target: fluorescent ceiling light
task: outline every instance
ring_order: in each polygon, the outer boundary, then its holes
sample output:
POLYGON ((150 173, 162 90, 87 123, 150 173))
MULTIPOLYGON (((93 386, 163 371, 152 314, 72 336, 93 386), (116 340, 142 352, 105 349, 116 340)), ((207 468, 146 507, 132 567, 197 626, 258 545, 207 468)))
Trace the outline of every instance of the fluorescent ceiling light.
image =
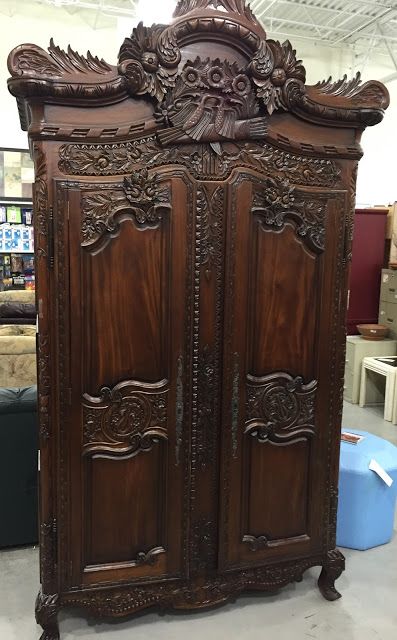
POLYGON ((139 0, 137 7, 136 14, 138 22, 143 21, 144 24, 149 26, 154 23, 167 23, 171 20, 176 4, 176 0, 139 0))

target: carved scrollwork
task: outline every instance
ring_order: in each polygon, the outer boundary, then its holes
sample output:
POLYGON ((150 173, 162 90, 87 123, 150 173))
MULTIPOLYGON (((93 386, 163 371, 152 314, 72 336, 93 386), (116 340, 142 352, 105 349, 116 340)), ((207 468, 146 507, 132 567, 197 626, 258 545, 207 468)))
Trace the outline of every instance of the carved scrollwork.
POLYGON ((211 577, 204 581, 177 583, 173 579, 159 583, 125 587, 110 590, 105 588, 77 593, 69 592, 62 597, 64 605, 70 607, 84 607, 97 616, 115 616, 128 615, 134 612, 157 604, 163 607, 186 608, 193 607, 214 606, 224 602, 245 590, 250 589, 273 591, 301 578, 303 572, 312 567, 329 561, 327 557, 321 555, 304 558, 256 568, 249 568, 239 571, 234 571, 224 575, 211 577))
POLYGON ((217 374, 214 353, 208 345, 205 345, 199 357, 199 369, 198 384, 199 400, 197 434, 197 458, 200 465, 203 469, 214 462, 215 452, 215 434, 217 427, 217 417, 214 413, 215 407, 215 396, 217 387, 215 383, 215 375, 217 374))
POLYGON ((152 549, 147 552, 138 552, 138 553, 134 562, 135 566, 141 566, 145 565, 154 566, 158 559, 159 555, 163 554, 167 551, 162 547, 160 546, 152 549))
POLYGON ((139 162, 147 166, 163 166, 169 164, 176 164, 186 166, 195 178, 201 179, 222 180, 226 178, 235 166, 254 168, 267 173, 274 172, 283 176, 294 184, 301 185, 325 187, 334 187, 340 180, 340 169, 334 160, 300 155, 279 149, 265 142, 230 142, 223 145, 221 155, 216 154, 207 144, 173 146, 161 148, 153 136, 132 142, 108 144, 66 144, 60 148, 60 160, 58 164, 61 171, 75 175, 115 175, 128 173, 135 170, 139 162))
POLYGON ((315 405, 317 381, 313 381, 305 385, 301 377, 292 378, 288 373, 275 373, 259 378, 248 376, 245 433, 254 436, 261 442, 269 440, 275 442, 290 441, 302 436, 311 437, 315 432, 315 405))
POLYGON ((130 37, 125 39, 119 53, 119 74, 126 76, 131 94, 139 95, 147 93, 160 101, 168 90, 174 86, 177 76, 179 62, 181 57, 173 28, 168 28, 165 36, 165 27, 161 25, 154 25, 149 28, 140 23, 133 31, 130 37))
POLYGON ((257 537, 250 535, 244 535, 242 541, 244 543, 248 544, 251 551, 255 552, 264 549, 268 546, 269 540, 267 536, 263 535, 257 537))
POLYGON ((275 176, 267 178, 261 190, 255 191, 252 208, 252 213, 259 216, 265 227, 282 230, 288 220, 295 222, 297 235, 314 250, 323 252, 325 245, 325 219, 327 200, 322 197, 296 198, 296 190, 288 180, 275 176))
POLYGON ((200 517, 192 526, 192 537, 193 541, 192 548, 192 565, 195 572, 200 572, 212 569, 216 566, 216 548, 217 528, 216 523, 204 517, 200 517))
POLYGON ((127 381, 118 384, 113 388, 103 387, 99 397, 92 397, 87 394, 83 395, 83 422, 84 444, 86 453, 95 450, 101 449, 120 450, 125 453, 127 449, 129 453, 149 450, 158 440, 168 440, 166 424, 167 420, 167 402, 168 386, 166 381, 156 384, 142 384, 132 381, 127 381))
POLYGON ((220 142, 227 140, 261 139, 265 137, 268 123, 264 117, 259 117, 259 104, 254 93, 249 76, 237 64, 224 61, 197 58, 187 62, 176 82, 174 90, 168 92, 155 114, 159 123, 168 127, 158 132, 157 137, 163 145, 187 143, 194 141, 201 142, 209 142, 217 153, 221 153, 220 142))

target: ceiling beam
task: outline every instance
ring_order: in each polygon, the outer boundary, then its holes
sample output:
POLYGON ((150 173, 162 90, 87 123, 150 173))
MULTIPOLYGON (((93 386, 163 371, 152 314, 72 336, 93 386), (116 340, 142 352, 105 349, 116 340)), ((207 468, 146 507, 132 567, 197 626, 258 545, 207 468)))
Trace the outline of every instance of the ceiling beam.
POLYGON ((384 11, 379 15, 371 18, 370 20, 359 26, 354 29, 347 34, 338 38, 338 39, 334 41, 334 44, 339 44, 350 38, 357 33, 371 26, 378 21, 383 19, 392 13, 396 11, 395 5, 389 8, 384 11))
POLYGON ((383 38, 383 40, 390 56, 397 71, 397 57, 393 51, 388 40, 386 38, 382 25, 378 23, 377 27, 379 31, 383 38))

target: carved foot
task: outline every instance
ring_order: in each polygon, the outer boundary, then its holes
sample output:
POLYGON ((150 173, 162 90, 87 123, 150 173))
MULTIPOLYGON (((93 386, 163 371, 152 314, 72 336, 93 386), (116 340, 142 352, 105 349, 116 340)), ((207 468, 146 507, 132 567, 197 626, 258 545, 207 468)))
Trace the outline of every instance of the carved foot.
POLYGON ((36 621, 43 629, 43 633, 41 636, 40 640, 59 640, 60 637, 57 616, 59 608, 58 599, 58 595, 44 595, 40 590, 36 602, 36 621))
POLYGON ((340 598, 341 594, 335 589, 334 582, 338 579, 345 568, 345 559, 342 553, 337 549, 329 551, 323 566, 318 582, 319 589, 324 598, 330 601, 334 601, 340 598))

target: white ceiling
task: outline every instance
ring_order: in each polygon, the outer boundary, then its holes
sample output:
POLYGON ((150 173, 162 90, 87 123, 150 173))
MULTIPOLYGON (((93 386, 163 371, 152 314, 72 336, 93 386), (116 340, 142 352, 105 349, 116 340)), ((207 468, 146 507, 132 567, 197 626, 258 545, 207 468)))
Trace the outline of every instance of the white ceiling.
MULTIPOLYGON (((302 38, 335 48, 351 49, 358 54, 364 54, 368 60, 372 52, 389 57, 396 72, 391 75, 397 77, 397 0, 251 0, 251 6, 257 17, 261 19, 267 32, 278 39, 292 38, 302 38)), ((161 11, 165 19, 176 0, 27 0, 19 3, 15 0, 0 0, 0 11, 11 15, 21 8, 26 16, 28 6, 39 5, 45 11, 49 5, 61 13, 65 11, 75 15, 95 29, 102 29, 116 26, 117 19, 123 17, 137 21, 142 18, 149 20, 153 15, 153 21, 161 22, 161 11)))

